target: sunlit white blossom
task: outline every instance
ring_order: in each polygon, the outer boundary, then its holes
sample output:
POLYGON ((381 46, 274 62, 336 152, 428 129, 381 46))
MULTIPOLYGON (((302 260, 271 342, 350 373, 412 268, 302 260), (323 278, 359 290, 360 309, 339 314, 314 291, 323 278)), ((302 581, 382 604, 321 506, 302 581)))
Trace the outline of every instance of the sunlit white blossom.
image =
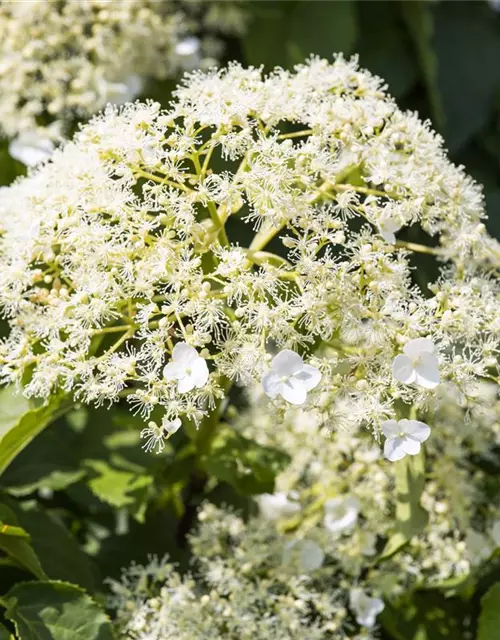
POLYGON ((362 626, 369 628, 372 628, 375 624, 377 615, 383 611, 385 606, 382 599, 370 597, 360 588, 355 588, 351 590, 349 604, 356 617, 356 621, 362 626))
POLYGON ((359 499, 355 496, 351 495, 335 497, 327 501, 324 506, 325 512, 324 521, 324 525, 331 533, 339 533, 350 530, 354 527, 357 521, 361 506, 359 499))
POLYGON ((54 144, 50 138, 41 135, 33 131, 27 131, 20 134, 9 143, 9 154, 15 159, 29 167, 34 166, 50 158, 55 148, 54 144))
POLYGON ((433 389, 440 383, 440 377, 437 357, 434 353, 435 349, 434 343, 428 338, 418 338, 408 341, 403 349, 403 353, 396 356, 393 363, 393 375, 395 379, 406 384, 415 383, 427 389, 433 389))
POLYGON ((163 374, 166 380, 177 380, 177 389, 179 393, 186 393, 195 388, 203 387, 207 382, 209 375, 209 371, 205 359, 201 357, 195 349, 186 343, 180 342, 175 345, 172 354, 172 360, 164 367, 163 374))
POLYGON ((262 385, 265 393, 271 398, 275 398, 279 395, 292 404, 301 405, 306 401, 307 393, 318 385, 321 379, 321 374, 318 369, 310 365, 305 364, 301 356, 286 348, 273 358, 270 371, 265 374, 262 379, 262 385))
POLYGON ((299 503, 290 499, 287 493, 283 492, 279 492, 272 494, 262 494, 257 497, 257 501, 261 512, 264 517, 270 520, 274 520, 284 517, 288 517, 300 511, 301 508, 299 503))
POLYGON ((424 423, 416 420, 401 419, 398 423, 396 420, 389 420, 382 423, 381 429, 386 438, 384 445, 384 454, 387 459, 391 461, 399 461, 407 455, 417 455, 420 451, 422 443, 427 440, 431 432, 430 427, 424 423))

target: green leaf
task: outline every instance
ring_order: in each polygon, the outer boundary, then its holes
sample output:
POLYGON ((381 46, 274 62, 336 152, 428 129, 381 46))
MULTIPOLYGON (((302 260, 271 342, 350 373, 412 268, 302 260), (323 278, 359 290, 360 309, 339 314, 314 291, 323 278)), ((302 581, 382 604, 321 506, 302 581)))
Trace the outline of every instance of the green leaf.
POLYGON ((286 46, 292 63, 300 63, 312 53, 330 59, 334 53, 342 53, 346 56, 353 52, 355 46, 358 33, 356 7, 356 3, 351 1, 339 2, 306 2, 298 1, 290 15, 289 32, 289 38, 286 46))
POLYGON ((205 470, 217 478, 231 485, 242 495, 254 495, 262 493, 270 493, 274 491, 275 477, 290 463, 290 457, 285 453, 277 449, 259 444, 240 435, 226 426, 220 430, 213 442, 209 453, 202 458, 202 464, 205 470))
POLYGON ((19 503, 12 499, 6 499, 7 506, 14 512, 18 524, 30 534, 31 544, 46 575, 52 579, 69 580, 77 583, 92 591, 95 587, 95 581, 94 570, 90 558, 84 553, 76 540, 59 521, 42 509, 33 501, 19 503))
POLYGON ((63 398, 59 396, 54 396, 47 405, 37 408, 27 410, 26 400, 19 396, 14 396, 11 388, 1 390, 0 404, 1 408, 0 425, 0 476, 18 454, 47 426, 55 419, 63 403, 63 398))
POLYGON ((431 105, 436 126, 444 127, 445 117, 441 97, 438 86, 438 62, 433 46, 434 24, 434 17, 431 6, 426 2, 420 2, 402 3, 403 16, 406 22, 410 35, 413 39, 419 62, 431 105))
POLYGON ((360 59, 360 64, 371 72, 383 78, 388 84, 390 94, 398 98, 407 94, 413 87, 417 81, 418 71, 411 48, 407 43, 406 35, 400 25, 400 9, 397 2, 379 2, 361 2, 357 4, 360 26, 360 33, 357 49, 360 59), (377 29, 373 28, 373 24, 377 24, 377 29))
POLYGON ((436 591, 431 592, 413 592, 404 596, 395 603, 386 600, 383 612, 377 617, 383 628, 392 640, 463 640, 467 637, 466 624, 467 618, 470 614, 470 605, 460 598, 450 598, 436 591))
POLYGON ((477 636, 477 640, 497 640, 500 627, 500 582, 496 582, 486 593, 481 600, 481 613, 479 619, 478 631, 477 636))
POLYGON ((36 578, 45 579, 47 577, 41 566, 40 562, 30 542, 30 535, 23 528, 18 526, 18 521, 13 511, 4 505, 0 505, 0 549, 16 562, 15 563, 32 573, 36 578))
POLYGON ((500 36, 487 3, 462 3, 458 2, 446 7, 446 11, 441 7, 435 6, 435 29, 433 42, 438 60, 438 82, 446 118, 443 132, 448 145, 452 151, 462 147, 469 138, 483 128, 490 118, 496 94, 500 84, 500 67, 491 61, 500 59, 500 36))
POLYGON ((5 617, 14 623, 18 635, 24 640, 113 640, 112 626, 106 614, 86 593, 83 589, 68 583, 52 581, 40 582, 19 583, 12 588, 2 600, 6 608, 5 617))
POLYGON ((358 35, 356 2, 305 2, 301 1, 269 2, 249 2, 248 9, 252 16, 243 44, 246 60, 250 64, 258 66, 263 65, 269 70, 278 65, 288 69, 313 54, 331 59, 334 53, 341 52, 347 55, 353 52, 358 35))
POLYGON ((15 640, 13 635, 11 635, 9 631, 4 625, 0 623, 0 640, 15 640))
POLYGON ((413 537, 421 532, 428 523, 428 514, 420 503, 421 494, 425 485, 425 470, 423 449, 418 456, 407 456, 395 464, 396 470, 396 489, 397 493, 396 516, 396 531, 388 541, 379 559, 383 560, 393 555, 413 537))
POLYGON ((96 477, 89 480, 87 484, 90 489, 99 499, 116 508, 128 507, 140 521, 143 520, 148 489, 153 481, 153 476, 141 473, 142 469, 131 471, 115 468, 103 460, 85 460, 86 466, 96 473, 96 477))

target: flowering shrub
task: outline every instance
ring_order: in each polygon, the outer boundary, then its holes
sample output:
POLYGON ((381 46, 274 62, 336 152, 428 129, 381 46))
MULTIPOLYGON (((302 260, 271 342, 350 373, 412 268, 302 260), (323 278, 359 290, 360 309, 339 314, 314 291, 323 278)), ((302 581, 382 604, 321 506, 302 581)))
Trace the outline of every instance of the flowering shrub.
POLYGON ((420 416, 429 412, 438 382, 449 382, 469 398, 479 375, 497 375, 495 354, 498 342, 497 285, 487 274, 497 262, 498 248, 484 231, 481 189, 445 158, 440 141, 415 115, 402 113, 385 93, 381 82, 340 57, 332 64, 315 58, 292 73, 279 70, 263 79, 259 71, 234 65, 220 72, 192 73, 176 93, 177 99, 168 112, 151 103, 108 109, 80 131, 39 170, 2 191, 0 211, 2 218, 0 302, 12 328, 0 351, 0 374, 4 382, 24 385, 25 396, 46 399, 61 388, 87 403, 112 403, 123 397, 147 420, 154 408, 163 407, 162 425, 150 424, 145 436, 156 430, 159 448, 171 421, 186 419, 199 423, 224 396, 228 384, 260 381, 278 409, 290 402, 319 408, 329 428, 362 422, 378 433, 381 425, 410 406, 420 416), (436 284, 422 290, 412 276, 411 256, 422 251, 446 263, 436 284), (429 246, 383 236, 387 222, 401 230, 418 226, 429 236, 429 246), (231 240, 231 228, 245 224, 251 239, 246 247, 231 240), (271 349, 282 350, 270 364, 271 349))
MULTIPOLYGON (((440 138, 414 114, 400 111, 380 79, 358 68, 357 60, 337 56, 332 63, 313 57, 290 72, 279 68, 270 74, 235 63, 224 69, 188 73, 167 110, 154 101, 107 107, 41 165, 0 192, 0 305, 10 330, 0 345, 0 381, 20 391, 21 417, 8 423, 0 465, 2 472, 43 428, 53 422, 73 444, 75 462, 30 484, 17 481, 7 485, 14 495, 65 488, 89 513, 79 532, 89 554, 100 554, 111 529, 129 533, 129 516, 139 522, 170 505, 194 560, 189 576, 166 560, 133 566, 112 586, 117 628, 128 638, 378 638, 380 620, 392 618, 397 602, 420 589, 473 581, 500 541, 497 481, 484 470, 498 446, 499 244, 485 232, 482 189, 447 157, 440 138), (196 507, 209 496, 218 505, 221 486, 244 498, 245 513, 206 502, 197 517, 196 507), (116 525, 103 524, 88 493, 116 509, 116 525), (112 409, 102 424, 102 406, 112 409)), ((20 528, 22 516, 9 513, 7 526, 20 528)), ((29 557, 24 565, 45 576, 29 557)))

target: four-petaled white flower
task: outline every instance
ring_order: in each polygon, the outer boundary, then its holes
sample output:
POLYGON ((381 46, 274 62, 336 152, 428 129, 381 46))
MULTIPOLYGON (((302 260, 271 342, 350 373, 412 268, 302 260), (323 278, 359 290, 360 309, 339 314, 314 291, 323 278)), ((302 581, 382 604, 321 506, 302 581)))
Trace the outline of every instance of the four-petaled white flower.
POLYGON ((393 362, 392 370, 393 376, 396 380, 408 384, 415 383, 427 389, 433 389, 440 383, 440 376, 438 366, 438 359, 434 353, 435 347, 434 343, 428 338, 418 338, 408 341, 403 349, 404 353, 396 356, 393 362))
POLYGON ((382 599, 369 597, 361 588, 354 588, 350 590, 349 605, 356 617, 356 620, 358 624, 367 628, 372 628, 375 624, 377 615, 382 612, 385 606, 382 599))
POLYGON ((312 366, 305 364, 301 356, 289 349, 283 350, 272 359, 270 371, 265 374, 262 379, 262 385, 266 394, 271 398, 281 395, 285 400, 295 405, 301 405, 306 401, 307 393, 318 385, 321 379, 321 374, 319 370, 312 366))
POLYGON ((384 454, 387 459, 391 461, 399 461, 407 455, 415 455, 419 453, 421 448, 421 443, 427 440, 431 431, 429 426, 422 422, 415 420, 402 419, 398 422, 395 420, 389 420, 382 423, 381 427, 382 431, 386 438, 384 446, 384 454))
POLYGON ((184 342, 175 344, 172 354, 172 361, 167 364, 164 369, 163 373, 165 380, 177 380, 177 389, 179 393, 185 393, 205 385, 209 376, 209 370, 206 362, 198 353, 196 349, 184 342))
POLYGON ((276 520, 282 517, 290 516, 298 512, 301 508, 300 504, 289 499, 287 492, 278 492, 273 494, 263 494, 257 497, 257 501, 262 515, 269 520, 276 520))
POLYGON ((165 447, 165 440, 178 431, 182 424, 181 418, 176 418, 173 420, 169 420, 164 416, 161 426, 159 426, 153 421, 149 422, 147 427, 140 432, 140 438, 148 438, 142 447, 145 451, 149 452, 155 449, 157 454, 161 453, 165 447))
POLYGON ((347 530, 351 530, 355 525, 357 521, 358 515, 361 509, 361 505, 359 499, 355 496, 340 496, 327 501, 324 506, 325 511, 324 522, 324 527, 333 533, 339 533, 347 530))
POLYGON ((11 157, 29 167, 34 166, 50 158, 55 148, 54 144, 48 137, 44 137, 33 131, 28 131, 20 134, 9 144, 9 153, 11 157))

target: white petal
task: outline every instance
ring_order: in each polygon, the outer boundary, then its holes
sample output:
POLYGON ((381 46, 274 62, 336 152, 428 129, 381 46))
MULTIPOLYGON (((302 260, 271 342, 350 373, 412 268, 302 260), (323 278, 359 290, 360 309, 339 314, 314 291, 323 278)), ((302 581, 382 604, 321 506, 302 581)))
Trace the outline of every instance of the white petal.
POLYGON ((209 372, 208 367, 206 362, 203 358, 199 357, 191 364, 191 377, 195 386, 199 388, 205 385, 209 377, 209 372))
POLYGON ((415 364, 416 383, 424 388, 431 389, 435 388, 440 382, 440 376, 437 357, 431 353, 425 352, 420 355, 418 360, 415 364))
POLYGON ((165 431, 170 434, 174 434, 178 431, 182 424, 182 422, 179 418, 175 418, 175 419, 171 421, 169 420, 165 420, 162 422, 162 426, 165 431))
POLYGON ((393 362, 392 369, 392 374, 395 379, 403 383, 408 384, 414 382, 416 376, 412 360, 406 355, 400 354, 395 357, 393 362))
POLYGON ((184 375, 184 367, 181 363, 171 362, 164 367, 163 371, 163 375, 166 380, 176 380, 184 375))
POLYGON ((179 362, 185 365, 188 365, 194 362, 199 356, 196 349, 184 342, 176 343, 172 353, 172 358, 175 362, 179 362))
POLYGON ((382 433, 388 438, 396 437, 400 433, 400 428, 396 420, 387 420, 382 423, 381 426, 382 433))
POLYGON ((301 567, 305 572, 313 571, 321 567, 324 561, 325 553, 318 544, 311 540, 304 540, 300 547, 300 561, 301 567))
POLYGON ((185 375, 178 379, 177 391, 180 393, 187 393, 195 388, 195 383, 191 375, 185 375))
POLYGON ((429 426, 421 421, 413 420, 402 419, 399 424, 402 431, 410 436, 414 439, 420 442, 423 442, 427 440, 431 432, 431 430, 429 426))
POLYGON ((396 240, 396 237, 394 232, 389 230, 382 227, 381 226, 379 232, 382 238, 389 244, 395 244, 396 240))
POLYGON ((403 349, 403 352, 412 359, 418 358, 421 354, 425 352, 429 353, 433 353, 435 349, 435 346, 431 339, 427 338, 417 338, 407 342, 403 349))
POLYGON ((178 43, 175 48, 175 53, 180 56, 191 56, 195 54, 199 50, 200 46, 200 40, 196 37, 192 36, 185 38, 178 43))
POLYGON ((303 359, 298 354, 291 350, 285 349, 274 357, 271 363, 271 370, 281 376, 289 376, 300 371, 304 367, 303 359))
POLYGON ((403 448, 403 438, 392 438, 387 440, 384 445, 384 454, 386 458, 392 462, 398 461, 405 457, 406 453, 403 448))
POLYGON ((277 396, 279 392, 279 388, 281 384, 281 378, 275 373, 271 371, 264 375, 261 381, 264 391, 268 397, 273 398, 277 396))
POLYGON ((293 377, 285 381, 282 381, 279 387, 279 394, 288 402, 295 405, 302 405, 306 401, 307 395, 307 391, 304 385, 293 377))
POLYGON ((410 437, 405 437, 401 439, 402 441, 402 448, 406 454, 411 455, 416 455, 420 452, 421 446, 419 441, 410 437))
POLYGON ((30 167, 48 159, 52 154, 54 150, 54 144, 48 138, 44 138, 33 132, 28 132, 20 135, 11 142, 9 146, 9 154, 15 159, 30 167))
POLYGON ((304 386, 307 391, 311 390, 316 387, 319 383, 321 379, 321 372, 315 367, 305 364, 304 364, 301 369, 298 373, 294 374, 294 378, 298 379, 304 386))

